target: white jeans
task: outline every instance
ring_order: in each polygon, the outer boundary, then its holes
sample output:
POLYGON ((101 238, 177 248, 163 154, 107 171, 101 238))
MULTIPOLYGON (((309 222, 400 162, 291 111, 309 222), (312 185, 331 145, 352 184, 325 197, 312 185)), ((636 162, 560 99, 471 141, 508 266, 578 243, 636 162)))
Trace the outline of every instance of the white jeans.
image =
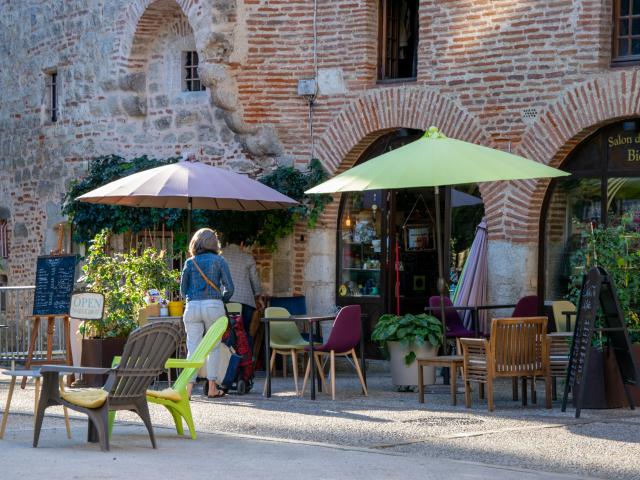
MULTIPOLYGON (((187 339, 188 358, 190 358, 205 334, 217 319, 226 314, 222 300, 211 300, 195 300, 187 302, 183 318, 187 339)), ((217 381, 216 373, 218 372, 219 354, 219 343, 209 354, 205 363, 206 367, 208 380, 217 381)), ((196 376, 195 374, 191 381, 195 380, 196 376)))

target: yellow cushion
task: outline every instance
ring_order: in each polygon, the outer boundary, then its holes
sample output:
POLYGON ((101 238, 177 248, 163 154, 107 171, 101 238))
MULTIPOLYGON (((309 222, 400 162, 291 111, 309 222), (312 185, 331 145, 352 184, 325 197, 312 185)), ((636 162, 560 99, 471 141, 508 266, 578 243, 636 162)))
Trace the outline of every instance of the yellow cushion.
POLYGON ((181 400, 180 394, 176 391, 170 388, 167 388, 163 390, 147 390, 146 392, 147 396, 157 398, 175 401, 177 402, 181 400))
POLYGON ((71 390, 66 390, 63 392, 59 392, 61 397, 68 402, 78 406, 92 409, 101 407, 106 401, 108 396, 108 392, 102 389, 94 388, 85 388, 87 389, 71 390))

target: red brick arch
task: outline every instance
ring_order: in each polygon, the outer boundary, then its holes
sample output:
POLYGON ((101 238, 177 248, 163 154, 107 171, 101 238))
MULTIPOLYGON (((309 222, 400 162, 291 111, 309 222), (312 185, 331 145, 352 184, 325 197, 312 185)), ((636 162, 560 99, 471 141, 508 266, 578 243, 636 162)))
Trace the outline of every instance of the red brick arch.
POLYGON ((189 21, 192 28, 196 25, 197 18, 202 7, 197 0, 134 0, 122 11, 116 24, 116 40, 114 43, 114 51, 113 55, 114 65, 118 70, 123 70, 127 68, 131 50, 139 23, 146 10, 155 3, 175 4, 180 8, 189 21))
MULTIPOLYGON (((484 132, 479 121, 451 99, 431 89, 423 87, 399 87, 383 88, 369 91, 350 102, 337 116, 321 136, 317 144, 316 155, 330 174, 333 175, 349 168, 358 160, 367 147, 385 133, 398 128, 408 128, 425 130, 434 124, 447 136, 491 147, 491 140, 484 132)), ((328 206, 321 222, 326 226, 336 225, 339 200, 338 194, 334 202, 328 206)), ((481 191, 487 210, 499 214, 498 210, 491 207, 495 189, 492 185, 481 185, 481 191)))
MULTIPOLYGON (((622 119, 640 115, 640 70, 621 70, 597 76, 573 87, 562 93, 556 101, 539 114, 537 121, 526 130, 520 143, 515 150, 517 154, 549 165, 558 167, 579 142, 598 129, 605 125, 622 119)), ((503 222, 504 237, 511 240, 536 243, 542 204, 550 180, 514 181, 505 198, 503 222)))

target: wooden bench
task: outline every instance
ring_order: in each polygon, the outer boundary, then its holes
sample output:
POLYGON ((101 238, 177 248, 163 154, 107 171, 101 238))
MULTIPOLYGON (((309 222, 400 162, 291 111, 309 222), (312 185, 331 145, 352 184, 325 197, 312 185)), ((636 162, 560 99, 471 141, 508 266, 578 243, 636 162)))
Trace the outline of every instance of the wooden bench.
POLYGON ((457 405, 457 369, 463 367, 463 356, 453 355, 449 356, 441 356, 425 359, 418 359, 418 376, 419 398, 419 403, 424 403, 424 386, 423 369, 425 366, 440 367, 449 367, 451 374, 450 379, 452 405, 457 405))

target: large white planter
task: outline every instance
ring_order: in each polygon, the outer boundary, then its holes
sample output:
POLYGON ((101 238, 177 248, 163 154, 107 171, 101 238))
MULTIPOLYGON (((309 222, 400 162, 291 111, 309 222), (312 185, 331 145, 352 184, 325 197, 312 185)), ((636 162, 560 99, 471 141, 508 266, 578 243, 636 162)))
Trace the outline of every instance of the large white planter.
MULTIPOLYGON (((393 384, 397 386, 416 386, 418 383, 418 369, 416 360, 409 365, 406 365, 404 359, 408 352, 414 350, 418 359, 431 358, 437 356, 438 347, 434 347, 427 343, 420 347, 407 348, 397 341, 388 341, 387 346, 390 357, 390 363, 392 379, 393 384)), ((435 384, 435 367, 423 367, 423 377, 425 385, 435 384)))

